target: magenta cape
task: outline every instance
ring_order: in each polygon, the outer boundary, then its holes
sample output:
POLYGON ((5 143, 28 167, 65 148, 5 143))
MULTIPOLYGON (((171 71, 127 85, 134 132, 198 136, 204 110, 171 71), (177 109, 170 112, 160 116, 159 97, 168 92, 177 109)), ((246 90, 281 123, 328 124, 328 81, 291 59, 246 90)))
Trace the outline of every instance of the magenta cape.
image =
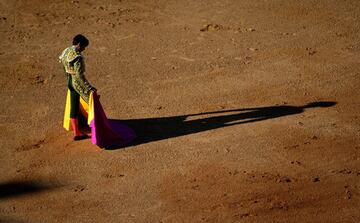
POLYGON ((91 119, 89 124, 91 128, 91 137, 92 143, 97 145, 100 147, 109 147, 124 146, 128 144, 135 139, 135 132, 131 129, 125 125, 115 121, 108 120, 97 95, 96 92, 92 93, 93 104, 93 108, 89 107, 89 112, 92 108, 94 113, 93 119, 91 119))
MULTIPOLYGON (((81 98, 80 103, 80 112, 87 120, 88 125, 91 127, 91 139, 92 143, 102 148, 106 148, 121 147, 125 146, 129 144, 136 138, 136 134, 132 129, 121 123, 112 120, 108 120, 97 95, 96 92, 92 92, 89 98, 89 102, 88 106, 81 98)), ((70 96, 68 91, 64 119, 64 128, 71 131, 70 118, 70 96)))

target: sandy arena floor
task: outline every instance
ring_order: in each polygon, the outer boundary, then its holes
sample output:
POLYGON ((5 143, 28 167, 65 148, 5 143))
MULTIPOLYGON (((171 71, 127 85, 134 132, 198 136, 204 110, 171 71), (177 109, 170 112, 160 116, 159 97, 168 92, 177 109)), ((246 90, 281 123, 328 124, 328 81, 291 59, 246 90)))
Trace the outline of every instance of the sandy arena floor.
POLYGON ((356 0, 255 0, 128 0, 90 1, 0 0, 0 127, 0 222, 30 223, 97 222, 230 222, 360 222, 360 1, 356 0), (104 150, 92 145, 90 140, 72 142, 72 134, 62 128, 66 91, 66 80, 57 58, 63 49, 70 45, 74 34, 82 33, 90 39, 90 45, 84 53, 87 64, 87 77, 98 89, 102 104, 109 118, 120 120, 135 129, 139 139, 131 146, 113 150, 104 150))

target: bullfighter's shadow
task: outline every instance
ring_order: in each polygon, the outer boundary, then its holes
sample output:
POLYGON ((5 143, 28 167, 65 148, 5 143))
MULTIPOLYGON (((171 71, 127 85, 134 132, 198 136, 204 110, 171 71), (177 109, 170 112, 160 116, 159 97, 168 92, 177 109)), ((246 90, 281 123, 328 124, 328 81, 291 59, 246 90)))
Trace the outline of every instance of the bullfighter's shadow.
MULTIPOLYGON (((139 119, 123 120, 112 120, 110 121, 120 122, 130 127, 136 132, 137 138, 128 146, 132 146, 171 138, 205 131, 230 126, 255 122, 292 115, 299 114, 305 111, 305 109, 320 107, 330 107, 336 105, 336 102, 324 101, 320 102, 315 102, 302 106, 290 106, 286 105, 265 107, 251 108, 236 109, 185 115, 169 117, 139 119), (196 119, 196 116, 211 116, 209 117, 196 119)), ((105 148, 108 149, 119 149, 120 147, 105 148)))

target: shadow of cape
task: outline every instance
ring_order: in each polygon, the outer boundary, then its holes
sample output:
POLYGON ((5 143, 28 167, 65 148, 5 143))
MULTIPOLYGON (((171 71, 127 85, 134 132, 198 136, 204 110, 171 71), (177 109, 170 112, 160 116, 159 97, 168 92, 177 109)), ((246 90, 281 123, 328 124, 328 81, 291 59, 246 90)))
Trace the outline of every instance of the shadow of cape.
POLYGON ((336 102, 326 101, 319 102, 315 102, 302 106, 289 106, 285 105, 281 106, 276 106, 252 108, 235 109, 201 113, 169 117, 123 120, 110 120, 113 122, 120 122, 132 128, 137 133, 137 138, 129 145, 121 147, 108 147, 104 149, 112 150, 162 140, 196 133, 214 129, 236 125, 261 121, 292 115, 303 113, 306 109, 320 107, 330 107, 336 105, 336 102), (196 116, 211 116, 209 117, 196 119, 196 116))

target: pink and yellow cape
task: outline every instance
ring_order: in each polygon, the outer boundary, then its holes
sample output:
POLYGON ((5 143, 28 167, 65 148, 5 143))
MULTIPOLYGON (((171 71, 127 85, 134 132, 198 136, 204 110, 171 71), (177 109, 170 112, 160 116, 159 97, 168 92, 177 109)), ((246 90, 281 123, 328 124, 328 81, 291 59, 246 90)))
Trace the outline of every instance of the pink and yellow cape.
MULTIPOLYGON (((113 120, 108 120, 104 111, 100 103, 99 98, 96 92, 90 92, 89 103, 88 105, 80 96, 80 112, 87 121, 87 125, 89 125, 91 129, 91 139, 92 143, 102 148, 122 147, 127 145, 137 137, 134 131, 125 125, 113 120)), ((70 91, 68 90, 65 109, 63 126, 66 130, 70 131, 72 130, 70 122, 70 111, 71 107, 70 98, 70 91)))

